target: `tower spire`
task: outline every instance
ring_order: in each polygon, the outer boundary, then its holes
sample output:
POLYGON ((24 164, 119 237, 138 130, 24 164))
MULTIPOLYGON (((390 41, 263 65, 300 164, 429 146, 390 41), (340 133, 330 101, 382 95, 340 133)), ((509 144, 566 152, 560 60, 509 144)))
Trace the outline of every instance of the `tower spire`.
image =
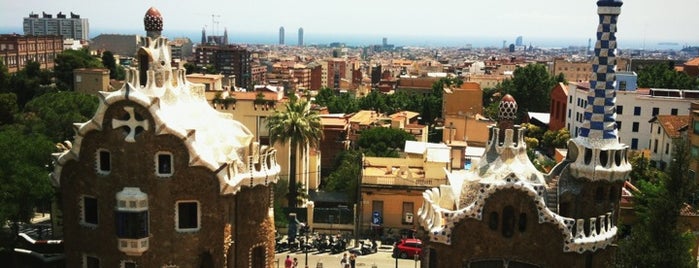
POLYGON ((616 93, 615 89, 616 77, 616 53, 617 43, 615 35, 617 28, 617 19, 623 4, 621 0, 601 0, 597 2, 599 19, 596 36, 596 40, 592 62, 592 77, 587 98, 588 103, 584 115, 584 120, 577 137, 569 143, 569 153, 568 158, 575 161, 571 166, 571 171, 575 177, 582 177, 592 180, 606 179, 611 180, 623 180, 630 171, 631 167, 626 158, 626 152, 629 146, 619 143, 616 122, 616 93))
POLYGON ((587 97, 588 105, 584 113, 584 120, 579 135, 592 140, 617 141, 615 97, 616 98, 615 84, 616 60, 616 49, 617 45, 615 35, 618 15, 620 14, 621 1, 605 0, 597 2, 598 7, 599 21, 592 65, 593 76, 590 82, 590 90, 587 97))

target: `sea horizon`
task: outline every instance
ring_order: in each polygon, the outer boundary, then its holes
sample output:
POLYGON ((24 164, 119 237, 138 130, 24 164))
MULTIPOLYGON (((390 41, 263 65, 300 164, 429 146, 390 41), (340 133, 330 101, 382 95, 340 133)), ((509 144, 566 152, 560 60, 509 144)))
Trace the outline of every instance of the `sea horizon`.
MULTIPOLYGON (((387 38, 387 44, 399 47, 422 47, 435 48, 444 47, 501 48, 504 40, 507 47, 514 42, 516 36, 510 38, 487 36, 460 36, 414 35, 391 35, 344 33, 333 34, 327 33, 315 33, 307 31, 304 34, 304 45, 308 46, 317 45, 327 45, 333 43, 342 43, 348 46, 362 46, 381 45, 383 37, 387 38)), ((594 47, 594 36, 575 38, 570 37, 554 38, 523 36, 523 46, 531 46, 538 48, 560 48, 579 47, 583 48, 588 46, 588 39, 593 40, 592 45, 594 47)), ((680 50, 687 46, 699 46, 699 44, 689 43, 673 40, 631 40, 617 36, 619 49, 664 50, 680 50)), ((278 32, 267 33, 251 32, 238 32, 228 31, 229 44, 272 45, 278 45, 278 32)), ((200 43, 202 31, 182 30, 164 30, 162 35, 171 39, 184 37, 188 38, 194 43, 200 43)), ((145 35, 145 31, 139 30, 90 29, 89 37, 93 38, 101 34, 145 35)), ((293 31, 285 34, 285 46, 297 46, 297 33, 293 31)), ((23 34, 23 29, 15 27, 0 27, 0 34, 23 34)), ((213 34, 209 32, 207 35, 223 35, 223 30, 213 34)))

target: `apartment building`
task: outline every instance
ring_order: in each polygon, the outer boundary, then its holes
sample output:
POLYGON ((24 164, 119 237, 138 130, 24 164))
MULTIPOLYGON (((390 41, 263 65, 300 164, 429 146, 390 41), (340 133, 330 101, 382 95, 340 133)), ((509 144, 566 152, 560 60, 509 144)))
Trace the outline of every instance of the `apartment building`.
POLYGON ((414 229, 417 225, 417 216, 418 210, 423 204, 422 191, 447 183, 445 171, 449 164, 449 149, 446 145, 421 142, 407 141, 404 149, 406 156, 401 158, 363 157, 363 167, 362 178, 360 187, 359 226, 360 233, 371 231, 377 234, 388 229, 414 229))
MULTIPOLYGON (((250 51, 243 47, 235 45, 219 45, 201 44, 195 48, 194 59, 194 64, 198 67, 202 68, 208 65, 212 66, 223 75, 235 77, 235 86, 250 89, 253 87, 253 65, 251 59, 251 55, 250 51)), ((259 76, 257 79, 261 79, 259 76)))
POLYGON ((36 36, 11 34, 0 35, 0 59, 8 69, 8 73, 15 73, 25 67, 30 61, 39 62, 41 69, 52 69, 54 66, 54 60, 63 50, 63 40, 61 36, 57 35, 36 36))
MULTIPOLYGON (((699 100, 699 91, 693 90, 667 89, 659 89, 652 88, 630 91, 616 91, 616 124, 621 142, 628 145, 631 150, 642 150, 651 149, 651 126, 648 122, 655 116, 663 114, 672 115, 689 115, 691 101, 699 100)), ((585 108, 588 104, 587 95, 589 89, 586 84, 569 83, 568 88, 568 94, 566 121, 566 127, 575 138, 584 119, 585 108)))
MULTIPOLYGON (((555 58, 553 64, 551 71, 552 75, 556 76, 562 73, 567 80, 571 82, 585 82, 589 81, 592 77, 593 72, 592 69, 592 62, 584 60, 571 60, 560 58, 555 58)), ((622 71, 626 71, 629 60, 622 58, 617 58, 617 70, 622 71)))
POLYGON ((79 17, 80 15, 70 12, 70 17, 60 11, 54 19, 53 15, 42 12, 42 15, 32 13, 23 19, 23 29, 25 35, 34 35, 38 36, 51 35, 60 35, 64 39, 72 38, 78 40, 89 40, 89 23, 88 19, 79 17))
POLYGON ((672 163, 675 140, 685 137, 690 124, 691 119, 691 115, 656 115, 650 121, 650 129, 651 135, 649 143, 650 143, 650 163, 660 170, 664 170, 672 163))

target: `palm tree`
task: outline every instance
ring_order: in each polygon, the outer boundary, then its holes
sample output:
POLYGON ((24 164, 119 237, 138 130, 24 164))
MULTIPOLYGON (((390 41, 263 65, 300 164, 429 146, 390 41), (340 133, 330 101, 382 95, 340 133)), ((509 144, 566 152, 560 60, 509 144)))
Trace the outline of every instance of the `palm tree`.
POLYGON ((290 143, 290 154, 289 189, 288 202, 290 207, 296 207, 298 191, 297 186, 297 170, 296 159, 297 151, 300 147, 302 156, 304 156, 306 147, 317 147, 323 135, 321 121, 317 112, 312 110, 310 101, 299 99, 292 95, 289 100, 285 105, 285 111, 275 110, 274 114, 268 118, 267 126, 269 130, 270 143, 274 144, 278 143, 284 145, 288 140, 290 143))

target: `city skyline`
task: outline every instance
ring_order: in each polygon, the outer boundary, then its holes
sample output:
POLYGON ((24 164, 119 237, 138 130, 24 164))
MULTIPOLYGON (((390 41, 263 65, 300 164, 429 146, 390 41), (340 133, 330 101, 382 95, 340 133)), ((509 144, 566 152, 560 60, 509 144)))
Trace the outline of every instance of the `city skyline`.
MULTIPOLYGON (((435 37, 456 38, 481 38, 506 40, 512 44, 517 36, 523 36, 525 45, 544 39, 574 39, 584 43, 595 34, 584 26, 597 23, 597 18, 586 15, 596 11, 596 0, 557 1, 553 0, 526 1, 504 0, 485 2, 459 2, 439 0, 428 5, 419 5, 392 0, 376 2, 365 0, 330 4, 316 0, 285 1, 275 0, 246 1, 233 3, 203 0, 191 5, 162 0, 142 1, 129 0, 118 2, 107 1, 87 6, 82 1, 72 0, 50 1, 28 0, 20 2, 6 2, 0 12, 0 28, 21 32, 22 19, 32 13, 40 15, 44 12, 51 14, 74 12, 90 20, 91 33, 141 33, 143 29, 133 27, 142 21, 143 10, 151 6, 158 8, 164 16, 171 18, 164 26, 164 32, 194 32, 206 28, 208 34, 221 34, 225 28, 234 36, 248 34, 267 34, 276 39, 280 25, 288 29, 305 28, 309 43, 315 35, 353 35, 376 36, 378 44, 383 36, 392 41, 397 37, 431 38, 435 37), (112 11, 127 9, 123 12, 112 11)), ((691 12, 699 9, 699 1, 673 0, 663 1, 636 0, 625 2, 619 27, 623 34, 619 34, 620 46, 626 41, 646 41, 650 44, 661 42, 670 42, 682 45, 699 45, 699 37, 692 32, 699 24, 691 12)))

